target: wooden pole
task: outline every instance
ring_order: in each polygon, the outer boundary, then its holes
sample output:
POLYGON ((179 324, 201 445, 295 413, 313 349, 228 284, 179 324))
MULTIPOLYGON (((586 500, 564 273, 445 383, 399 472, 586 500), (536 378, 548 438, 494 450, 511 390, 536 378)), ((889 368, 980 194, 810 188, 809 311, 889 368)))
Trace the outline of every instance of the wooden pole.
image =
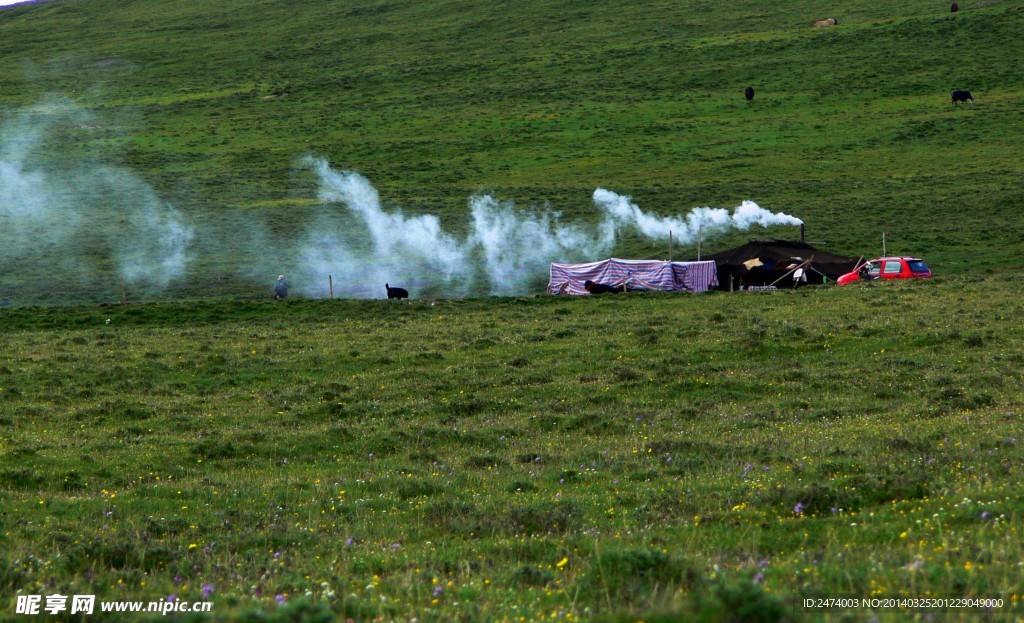
POLYGON ((123 276, 119 276, 121 291, 121 306, 126 305, 127 301, 126 287, 125 282, 123 276))
POLYGON ((329 284, 330 298, 333 299, 333 284, 332 275, 329 274, 328 278, 329 280, 329 284))
POLYGON ((672 262, 673 250, 673 239, 672 230, 670 230, 669 233, 669 262, 672 262))
POLYGON ((883 257, 887 257, 886 244, 886 240, 889 234, 887 232, 883 232, 882 237, 883 252, 882 255, 883 257))
POLYGON ((698 230, 698 234, 697 257, 697 261, 701 261, 701 255, 702 233, 702 224, 700 224, 698 230))

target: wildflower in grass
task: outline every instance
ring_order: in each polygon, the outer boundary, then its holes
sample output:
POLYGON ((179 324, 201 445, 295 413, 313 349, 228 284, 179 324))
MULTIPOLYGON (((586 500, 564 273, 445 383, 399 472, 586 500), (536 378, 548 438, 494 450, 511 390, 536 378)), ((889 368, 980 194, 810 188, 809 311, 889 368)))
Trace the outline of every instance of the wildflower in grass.
POLYGON ((286 603, 286 599, 283 594, 278 594, 277 596, 276 594, 275 600, 278 605, 278 606, 282 606, 286 603))
POLYGON ((794 513, 799 516, 801 516, 802 515, 805 508, 804 504, 800 502, 798 502, 794 507, 794 513))
POLYGON ((173 579, 173 583, 176 585, 180 584, 182 581, 182 579, 180 575, 175 575, 173 579))
POLYGON ((981 520, 986 520, 990 518, 990 513, 987 511, 982 511, 980 515, 981 520))
POLYGON ((170 603, 174 603, 177 599, 177 595, 172 593, 167 597, 166 601, 170 603))
POLYGON ((433 590, 432 592, 432 596, 433 598, 437 598, 441 596, 444 592, 444 588, 440 585, 436 585, 433 590))
POLYGON ((207 583, 203 584, 201 592, 202 598, 207 601, 212 595, 214 591, 214 588, 212 584, 207 583))
POLYGON ((753 583, 758 584, 762 583, 764 579, 764 574, 760 571, 754 576, 753 581, 753 583))

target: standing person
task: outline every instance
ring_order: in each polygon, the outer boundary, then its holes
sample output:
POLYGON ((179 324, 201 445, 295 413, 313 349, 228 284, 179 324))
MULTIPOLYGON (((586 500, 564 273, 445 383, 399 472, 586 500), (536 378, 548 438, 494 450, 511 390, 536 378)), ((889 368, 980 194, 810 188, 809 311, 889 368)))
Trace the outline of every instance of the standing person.
POLYGON ((288 295, 288 291, 289 285, 285 279, 284 275, 280 275, 276 283, 274 288, 275 294, 275 300, 281 300, 285 299, 288 295))

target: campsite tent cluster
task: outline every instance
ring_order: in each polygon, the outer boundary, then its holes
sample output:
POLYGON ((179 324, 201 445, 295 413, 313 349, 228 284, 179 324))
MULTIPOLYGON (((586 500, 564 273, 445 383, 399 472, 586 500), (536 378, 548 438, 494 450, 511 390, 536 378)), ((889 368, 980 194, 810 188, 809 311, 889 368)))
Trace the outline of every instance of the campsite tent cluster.
POLYGON ((625 290, 649 290, 703 292, 711 288, 734 290, 765 286, 791 287, 794 280, 786 278, 799 266, 807 278, 806 283, 824 283, 854 269, 858 259, 824 252, 803 242, 776 240, 752 240, 746 245, 708 256, 701 261, 675 262, 669 261, 612 259, 580 264, 552 264, 548 289, 549 294, 589 295, 584 285, 587 280, 625 290))

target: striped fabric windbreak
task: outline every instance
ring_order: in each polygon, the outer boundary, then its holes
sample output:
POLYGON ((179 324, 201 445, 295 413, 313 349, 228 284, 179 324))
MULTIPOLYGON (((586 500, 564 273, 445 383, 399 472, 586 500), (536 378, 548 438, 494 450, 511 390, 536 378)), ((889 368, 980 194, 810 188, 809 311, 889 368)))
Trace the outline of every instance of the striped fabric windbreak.
POLYGON ((715 261, 674 262, 651 260, 628 260, 612 258, 606 260, 580 264, 551 264, 550 279, 547 292, 553 294, 589 295, 583 284, 588 280, 597 283, 628 290, 652 290, 702 292, 718 285, 715 261))

